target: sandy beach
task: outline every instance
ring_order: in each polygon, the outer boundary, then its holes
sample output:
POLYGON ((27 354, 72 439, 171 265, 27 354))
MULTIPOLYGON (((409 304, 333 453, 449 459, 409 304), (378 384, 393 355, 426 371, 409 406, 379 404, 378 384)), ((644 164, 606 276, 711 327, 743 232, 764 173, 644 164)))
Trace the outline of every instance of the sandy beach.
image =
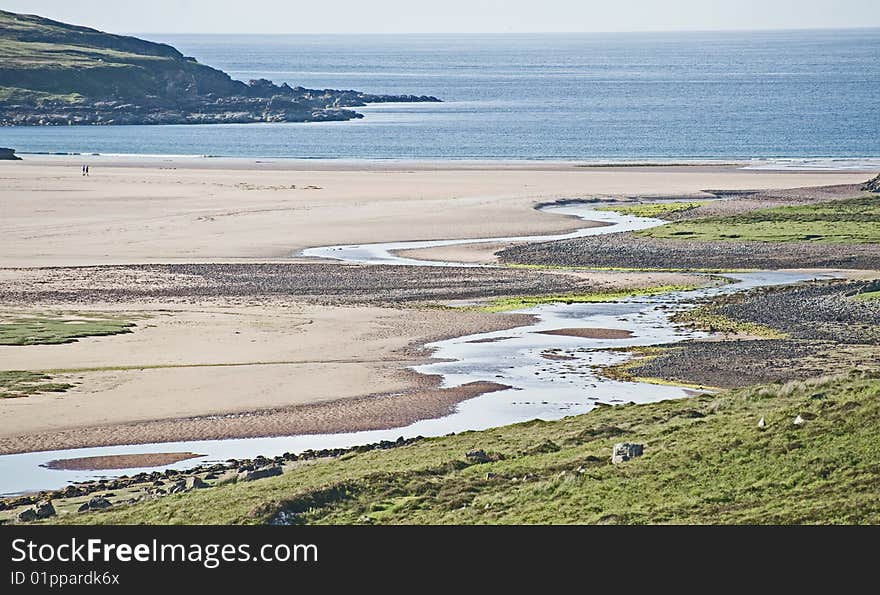
MULTIPOLYGON (((368 267, 309 262, 295 256, 304 248, 323 245, 429 239, 501 237, 567 232, 584 225, 575 219, 536 212, 535 204, 562 199, 640 196, 697 196, 705 189, 766 189, 855 183, 865 180, 865 173, 748 171, 724 166, 583 168, 568 164, 412 164, 324 163, 90 158, 91 176, 81 177, 77 158, 44 158, 0 164, 0 309, 5 317, 89 311, 133 320, 133 332, 56 345, 0 345, 0 369, 50 372, 54 381, 73 384, 66 392, 0 399, 0 453, 112 444, 386 428, 443 414, 460 401, 497 387, 472 385, 452 392, 438 388, 436 379, 407 370, 431 357, 421 346, 433 340, 523 325, 524 316, 448 310, 424 303, 513 295, 530 295, 693 283, 693 276, 667 273, 577 273, 499 269, 435 269, 413 272, 403 267, 368 267)), ((406 256, 492 263, 504 243, 415 251, 406 256)))
POLYGON ((266 164, 245 160, 150 160, 135 166, 130 159, 89 157, 90 177, 80 176, 78 158, 36 158, 1 164, 0 267, 130 264, 158 262, 213 262, 289 258, 306 247, 373 242, 533 235, 569 231, 581 225, 571 218, 540 213, 531 208, 537 203, 569 198, 646 195, 697 195, 705 189, 785 188, 862 182, 864 173, 766 172, 715 166, 675 167, 584 168, 561 164, 532 164, 494 168, 490 165, 457 167, 426 164, 340 166, 336 169, 297 161, 266 164))

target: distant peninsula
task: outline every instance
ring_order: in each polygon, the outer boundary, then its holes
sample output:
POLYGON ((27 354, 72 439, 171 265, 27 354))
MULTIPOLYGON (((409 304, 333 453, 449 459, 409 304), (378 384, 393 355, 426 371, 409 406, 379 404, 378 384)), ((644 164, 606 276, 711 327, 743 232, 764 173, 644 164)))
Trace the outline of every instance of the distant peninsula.
POLYGON ((233 79, 223 71, 201 64, 168 45, 58 22, 37 16, 0 11, 0 125, 78 125, 181 124, 343 121, 362 118, 362 114, 350 109, 372 103, 401 102, 439 102, 439 98, 422 95, 374 95, 351 90, 311 89, 285 84, 277 85, 265 79, 244 82, 233 79))

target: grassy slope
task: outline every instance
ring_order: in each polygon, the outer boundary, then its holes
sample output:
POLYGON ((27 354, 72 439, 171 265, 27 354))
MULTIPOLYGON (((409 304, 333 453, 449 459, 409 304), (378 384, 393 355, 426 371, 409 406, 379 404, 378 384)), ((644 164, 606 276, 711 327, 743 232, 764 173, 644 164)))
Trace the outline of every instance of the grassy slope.
POLYGON ((140 98, 144 95, 155 95, 179 98, 196 92, 226 94, 241 92, 243 85, 231 80, 226 74, 188 59, 170 46, 126 36, 115 35, 32 16, 0 11, 0 102, 32 104, 44 101, 72 102, 74 95, 97 97, 111 96, 140 98))
POLYGON ((344 456, 340 459, 302 466, 277 478, 195 491, 102 512, 60 517, 57 522, 100 523, 265 523, 281 509, 297 512, 292 521, 316 523, 879 523, 880 511, 880 379, 853 375, 777 386, 758 387, 676 401, 608 408, 556 422, 534 422, 428 440, 399 449, 344 456), (611 444, 627 440, 646 444, 644 456, 621 465, 609 464, 611 444), (504 460, 476 465, 467 464, 464 453, 473 447, 504 455, 504 460), (802 427, 792 424, 798 414, 811 418, 802 427), (759 430, 756 423, 763 417, 768 427, 759 430))
POLYGON ((811 241, 834 243, 880 243, 880 196, 866 196, 858 198, 807 205, 765 209, 727 217, 703 218, 676 222, 639 232, 637 234, 658 238, 711 241, 760 241, 764 242, 811 241))

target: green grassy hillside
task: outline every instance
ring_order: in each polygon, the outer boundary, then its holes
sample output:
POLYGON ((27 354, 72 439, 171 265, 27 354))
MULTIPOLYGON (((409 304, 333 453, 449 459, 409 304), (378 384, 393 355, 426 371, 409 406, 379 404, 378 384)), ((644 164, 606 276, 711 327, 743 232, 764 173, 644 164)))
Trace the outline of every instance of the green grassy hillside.
POLYGON ((70 514, 56 518, 57 523, 264 523, 283 518, 294 523, 879 523, 880 514, 880 379, 863 374, 757 387, 656 404, 603 407, 591 413, 554 422, 534 422, 428 440, 396 449, 346 455, 338 459, 304 464, 279 477, 188 492, 96 513, 70 514), (627 441, 645 444, 644 456, 613 466, 609 460, 612 444, 627 441), (499 460, 480 464, 467 459, 465 452, 480 448, 499 460))
POLYGON ((167 96, 192 96, 213 93, 224 95, 243 94, 248 87, 218 70, 200 64, 170 46, 125 36, 114 35, 87 28, 61 23, 40 17, 0 11, 0 88, 0 97, 29 101, 43 94, 68 96, 72 94, 120 98, 140 98, 144 95, 167 96))

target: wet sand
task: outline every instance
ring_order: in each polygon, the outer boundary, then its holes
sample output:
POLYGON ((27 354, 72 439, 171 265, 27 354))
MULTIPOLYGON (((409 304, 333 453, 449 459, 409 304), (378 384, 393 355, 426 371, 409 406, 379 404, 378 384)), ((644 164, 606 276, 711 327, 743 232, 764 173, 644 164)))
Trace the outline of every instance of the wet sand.
POLYGON ((633 333, 629 330, 619 329, 591 328, 570 328, 568 329, 559 329, 540 331, 539 334, 558 336, 566 336, 591 339, 622 339, 632 337, 633 333))
POLYGON ((89 457, 54 460, 46 464, 47 468, 59 470, 83 470, 92 471, 158 467, 196 458, 203 456, 195 453, 186 452, 184 453, 151 453, 89 457))
POLYGON ((402 393, 377 394, 268 410, 259 410, 223 415, 212 414, 203 416, 83 427, 18 435, 0 436, 0 454, 6 454, 125 444, 146 444, 160 442, 337 433, 376 430, 405 426, 420 420, 441 417, 450 413, 456 404, 483 394, 505 389, 504 385, 488 382, 477 382, 450 389, 437 388, 439 378, 419 375, 417 382, 423 388, 402 393))
MULTIPOLYGON (((166 306, 96 304, 97 310, 133 318, 137 325, 130 334, 86 338, 64 345, 0 346, 0 369, 50 370, 54 381, 74 384, 67 392, 38 394, 16 399, 0 399, 0 453, 55 449, 85 441, 90 444, 122 444, 209 435, 223 438, 223 429, 255 423, 255 429, 230 429, 231 435, 262 435, 259 428, 276 428, 282 435, 303 421, 298 406, 379 395, 400 395, 396 403, 401 412, 382 409, 372 412, 369 427, 375 426, 379 411, 385 411, 389 424, 419 414, 402 411, 410 406, 421 412, 423 391, 434 387, 436 380, 407 370, 428 360, 430 353, 420 347, 431 341, 475 332, 506 329, 527 323, 531 317, 433 309, 288 305, 264 307, 166 306), (262 413, 260 419, 240 417, 259 412, 282 410, 290 414, 285 426, 273 424, 262 413), (99 436, 113 435, 113 440, 85 438, 97 427, 99 436), (188 421, 174 431, 176 420, 197 420, 197 431, 188 421), (144 432, 145 427, 156 428, 156 433, 144 432)), ((336 432, 332 427, 310 422, 302 427, 336 432)), ((349 412, 342 414, 342 424, 354 416, 349 412)))

